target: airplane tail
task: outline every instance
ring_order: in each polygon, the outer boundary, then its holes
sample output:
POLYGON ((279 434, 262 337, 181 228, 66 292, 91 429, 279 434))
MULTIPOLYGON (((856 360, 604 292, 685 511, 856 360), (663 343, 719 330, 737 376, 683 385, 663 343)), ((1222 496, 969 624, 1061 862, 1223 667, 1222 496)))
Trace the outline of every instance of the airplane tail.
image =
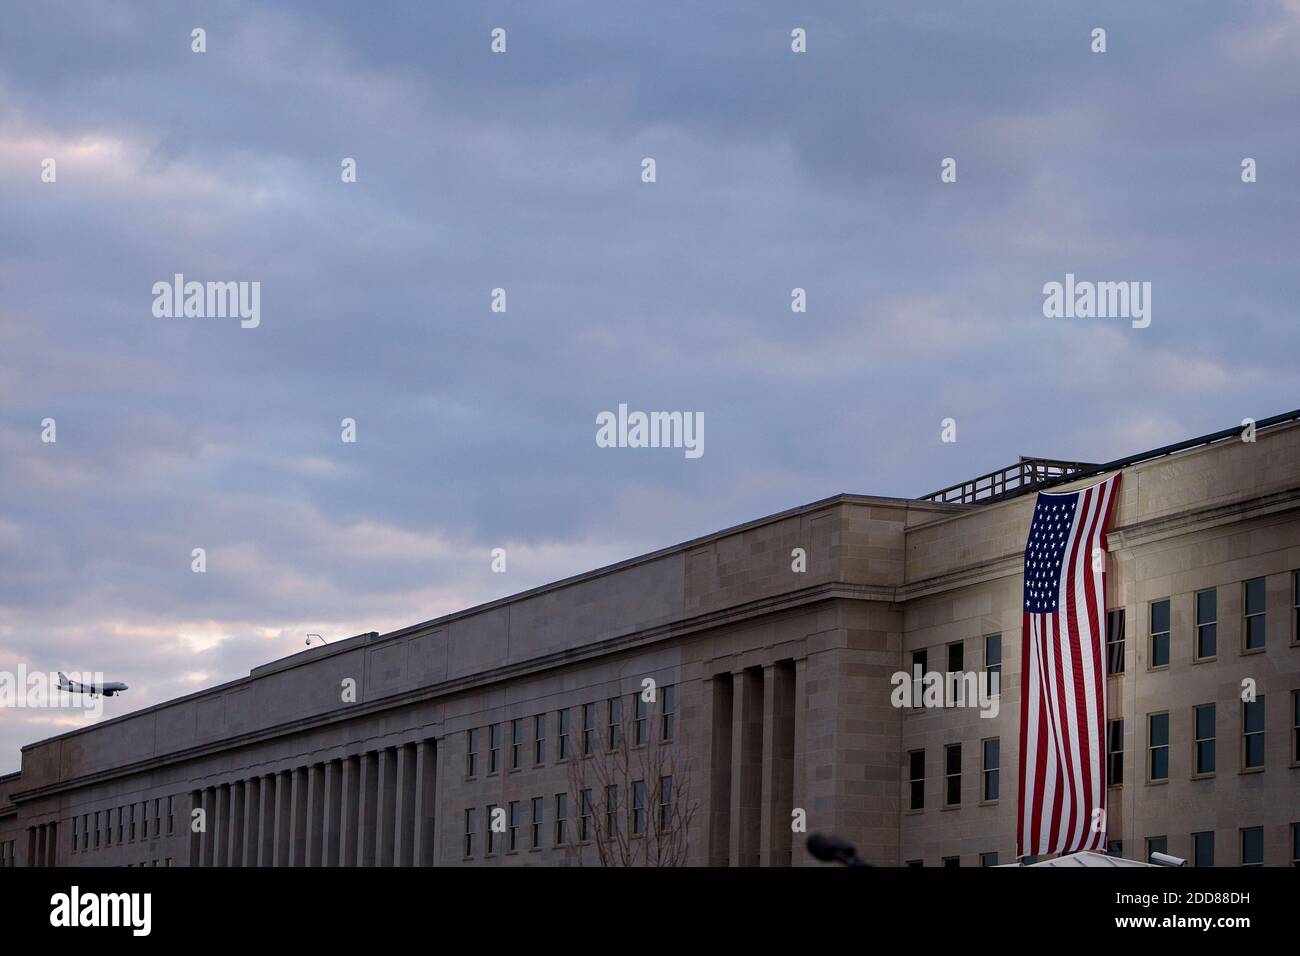
POLYGON ((71 683, 65 674, 59 670, 58 675, 60 689, 67 689, 71 687, 71 683))

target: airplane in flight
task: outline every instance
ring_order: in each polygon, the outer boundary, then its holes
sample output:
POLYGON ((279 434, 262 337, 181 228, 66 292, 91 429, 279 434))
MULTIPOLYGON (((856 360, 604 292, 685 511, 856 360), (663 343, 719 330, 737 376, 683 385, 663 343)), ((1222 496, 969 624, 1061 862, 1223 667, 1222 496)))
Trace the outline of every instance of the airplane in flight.
POLYGON ((121 682, 106 682, 100 685, 92 684, 84 684, 74 681, 70 681, 61 670, 58 674, 59 680, 59 690, 72 693, 87 693, 93 697, 100 695, 107 697, 114 696, 128 689, 128 685, 121 682))

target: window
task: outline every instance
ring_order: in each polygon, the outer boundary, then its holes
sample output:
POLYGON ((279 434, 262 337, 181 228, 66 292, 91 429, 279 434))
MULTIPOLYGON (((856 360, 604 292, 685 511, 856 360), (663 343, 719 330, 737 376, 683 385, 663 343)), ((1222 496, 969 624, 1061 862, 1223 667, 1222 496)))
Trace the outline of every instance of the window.
POLYGON ((167 798, 167 833, 170 837, 174 832, 175 812, 174 795, 167 798))
POLYGON ((646 731, 648 720, 648 706, 642 694, 633 695, 634 709, 634 745, 640 745, 646 743, 646 731))
POLYGON ((659 793, 659 831, 667 831, 672 829, 673 821, 673 777, 669 775, 660 778, 659 793))
MULTIPOLYGON (((1292 842, 1292 867, 1300 867, 1300 823, 1293 823, 1291 826, 1292 842)), ((11 858, 12 856, 12 845, 11 847, 11 858)))
POLYGON ((980 867, 994 867, 998 866, 998 852, 986 852, 980 854, 980 867))
POLYGON ((516 718, 511 721, 511 769, 520 769, 522 758, 523 734, 523 718, 516 718))
POLYGON ((1212 831, 1192 833, 1193 847, 1193 865, 1197 867, 1212 867, 1214 863, 1214 834, 1212 831))
POLYGON ((962 642, 958 642, 947 645, 947 668, 945 676, 945 706, 950 706, 955 704, 958 698, 958 693, 964 661, 964 648, 962 642))
POLYGON ((508 805, 508 850, 512 852, 517 850, 518 846, 518 832, 520 824, 520 801, 510 801, 508 805))
POLYGON ((1148 764, 1150 781, 1168 780, 1168 713, 1149 714, 1149 759, 1148 764))
POLYGON ((662 690, 661 737, 661 741, 672 741, 675 731, 675 685, 666 685, 662 690))
POLYGON ((1118 786, 1123 784, 1124 719, 1116 719, 1108 722, 1107 786, 1118 786))
POLYGON ((72 832, 71 849, 74 853, 78 851, 79 826, 80 818, 74 816, 72 819, 72 832))
POLYGON ((466 754, 466 768, 465 773, 467 777, 475 777, 477 769, 477 758, 478 736, 477 728, 467 730, 466 745, 467 749, 466 754))
POLYGON ((1150 606, 1150 668, 1161 667, 1169 665, 1170 611, 1170 601, 1166 599, 1160 601, 1152 602, 1150 606))
POLYGON ((923 868, 923 860, 910 860, 905 863, 906 868, 923 868))
POLYGON ((558 711, 558 759, 563 760, 568 759, 569 755, 570 710, 566 708, 558 711))
POLYGON ((90 814, 85 814, 82 818, 82 837, 81 846, 82 850, 88 850, 90 845, 90 814))
POLYGON ((1300 569, 1293 573, 1293 641, 1300 643, 1300 569))
POLYGON ((960 857, 954 856, 952 857, 946 857, 942 858, 942 866, 946 868, 960 868, 960 857))
POLYGON ((595 718, 595 704, 585 704, 583 707, 583 756, 591 756, 593 749, 595 718))
POLYGON ((487 828, 487 846, 486 851, 489 855, 494 853, 497 848, 497 843, 496 838, 497 832, 496 805, 488 805, 486 810, 487 828))
POLYGON ((122 807, 117 808, 118 828, 118 844, 125 842, 125 809, 122 807))
POLYGON ((1123 845, 1122 840, 1112 840, 1107 843, 1106 854, 1113 856, 1122 857, 1123 853, 1123 845))
POLYGON ((500 724, 492 724, 489 728, 489 760, 488 773, 496 773, 499 769, 500 729, 500 724))
POLYGON ((1242 828, 1241 833, 1241 866, 1263 866, 1263 827, 1242 828))
POLYGON ((990 738, 982 741, 982 800, 987 801, 995 801, 999 799, 1000 779, 1000 738, 990 738))
POLYGON ((464 842, 464 848, 463 853, 464 857, 468 858, 473 856, 474 848, 474 839, 476 827, 476 810, 468 807, 465 811, 464 842))
POLYGON ((912 652, 912 672, 913 682, 911 707, 922 707, 923 695, 923 679, 928 666, 926 648, 912 652))
POLYGON ((1265 645, 1266 602, 1265 579, 1261 577, 1244 582, 1244 601, 1245 615, 1243 633, 1245 650, 1262 649, 1265 645))
POLYGON ((958 642, 947 645, 947 669, 949 673, 956 673, 963 670, 964 658, 964 646, 962 642, 958 642))
POLYGON ((1125 661, 1125 609, 1108 610, 1106 617, 1107 633, 1107 675, 1115 675, 1124 673, 1125 661))
POLYGON ((631 830, 631 836, 642 836, 645 831, 645 810, 646 790, 644 781, 634 781, 632 785, 631 830))
POLYGON ((924 809, 924 793, 925 761, 924 750, 909 752, 909 773, 910 795, 909 808, 913 810, 924 809))
POLYGON ((1293 746, 1292 761, 1300 765, 1300 690, 1295 690, 1291 693, 1293 706, 1293 723, 1292 740, 1293 746))
POLYGON ((605 786, 607 836, 610 837, 619 832, 618 823, 619 787, 615 784, 605 786))
POLYGON ((154 803, 154 831, 155 837, 161 835, 161 798, 155 798, 154 803))
POLYGON ((1167 836, 1153 836, 1146 839, 1146 862, 1150 862, 1151 854, 1156 853, 1167 854, 1167 836))
POLYGON ((97 849, 100 847, 101 835, 101 812, 96 811, 94 815, 94 848, 97 849))
POLYGON ((621 744, 621 700, 617 698, 610 698, 607 702, 608 731, 607 736, 607 749, 616 750, 621 744))
POLYGON ((1002 641, 1000 633, 984 637, 985 659, 985 670, 988 677, 990 694, 995 696, 999 695, 1002 670, 1002 641))
POLYGON ((144 840, 148 839, 149 831, 148 802, 146 801, 140 804, 141 834, 141 839, 144 840))
POLYGON ((1216 769, 1216 704, 1206 704, 1194 707, 1194 765, 1196 774, 1213 774, 1216 769))
POLYGON ((137 804, 134 803, 130 805, 129 826, 129 840, 134 843, 136 836, 136 830, 137 804))
POLYGON ((568 842, 567 823, 567 793, 560 793, 555 795, 555 832, 554 841, 556 846, 562 846, 568 842))
POLYGON ((544 813, 543 796, 532 797, 530 845, 534 849, 539 849, 541 845, 541 836, 544 813))
POLYGON ((1196 607, 1196 659, 1213 658, 1217 651, 1217 592, 1213 589, 1199 592, 1195 595, 1196 607))
POLYGON ((961 798, 961 744, 951 744, 945 746, 945 806, 955 806, 960 804, 961 798))
POLYGON ((545 714, 534 716, 534 764, 539 765, 545 763, 546 741, 546 723, 545 714))
POLYGON ((1260 695, 1253 701, 1243 702, 1243 767, 1248 769, 1264 767, 1265 695, 1260 695))
POLYGON ((590 839, 591 831, 591 822, 593 814, 592 789, 585 789, 580 792, 580 807, 579 840, 584 842, 590 839))

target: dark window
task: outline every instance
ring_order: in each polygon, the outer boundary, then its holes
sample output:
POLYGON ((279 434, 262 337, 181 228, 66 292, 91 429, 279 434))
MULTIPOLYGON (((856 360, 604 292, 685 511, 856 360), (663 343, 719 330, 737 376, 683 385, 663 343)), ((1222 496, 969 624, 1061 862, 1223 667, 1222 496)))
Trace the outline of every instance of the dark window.
POLYGON ((910 860, 905 863, 906 868, 923 868, 923 860, 910 860))
POLYGON ((605 786, 606 814, 606 830, 607 838, 611 838, 619 832, 618 821, 619 787, 615 784, 605 786))
POLYGON ((477 766, 477 752, 478 740, 477 729, 471 729, 467 731, 466 742, 467 749, 466 754, 466 776, 471 777, 476 776, 477 766))
POLYGON ((541 764, 545 762, 546 740, 546 725, 545 714, 534 716, 534 764, 541 764))
POLYGON ((998 866, 998 852, 986 852, 980 854, 980 867, 994 867, 998 866))
POLYGON ((1213 589, 1196 593, 1196 658, 1205 658, 1217 656, 1217 592, 1213 589))
POLYGON ((666 742, 673 739, 675 732, 675 685, 669 685, 662 688, 662 712, 661 739, 666 742))
POLYGON ((665 832, 673 828, 673 776, 664 776, 660 779, 659 792, 659 828, 661 832, 665 832))
POLYGON ((1168 713, 1149 714, 1149 779, 1153 781, 1168 779, 1168 713))
POLYGON ((71 851, 75 853, 78 849, 79 825, 80 821, 79 817, 74 816, 72 819, 72 828, 71 851))
POLYGON ((1146 843, 1147 851, 1146 862, 1150 862, 1151 854, 1156 853, 1167 854, 1167 836, 1155 836, 1147 838, 1146 843))
POLYGON ((1293 715, 1293 755, 1292 760, 1297 763, 1300 763, 1300 690, 1292 691, 1293 715))
MULTIPOLYGON (((1300 823, 1293 823, 1291 826, 1292 842, 1292 863, 1293 867, 1300 867, 1300 823)), ((12 845, 11 847, 11 859, 12 857, 12 845)))
POLYGON ((567 708, 558 711, 558 759, 563 760, 567 759, 569 755, 570 710, 567 708))
POLYGON ((927 667, 927 649, 923 649, 912 652, 912 675, 913 681, 911 706, 921 708, 923 699, 923 680, 927 667))
POLYGON ((923 809, 924 805, 925 754, 923 750, 909 752, 909 774, 910 796, 909 808, 913 810, 923 809))
POLYGON ((523 720, 519 718, 511 720, 511 769, 517 769, 521 766, 523 739, 523 720))
POLYGON ((982 741, 983 795, 985 801, 999 800, 1000 770, 1000 738, 990 738, 982 741))
POLYGON ((592 754, 593 750, 595 719, 595 703, 583 704, 583 755, 588 756, 592 754))
POLYGON ((646 743, 646 734, 648 719, 648 705, 642 694, 635 694, 633 698, 634 708, 634 745, 640 745, 646 743))
POLYGON ((1106 853, 1111 856, 1122 857, 1123 855, 1123 844, 1121 840, 1112 840, 1107 843, 1106 853))
POLYGON ((1154 602, 1150 605, 1150 667, 1166 666, 1169 662, 1170 632, 1170 601, 1167 599, 1154 602))
POLYGON ((533 849, 541 848, 541 835, 544 813, 544 802, 542 796, 532 798, 531 813, 531 823, 530 844, 533 849))
POLYGON ((172 835, 174 831, 174 796, 167 797, 167 810, 168 814, 167 821, 167 834, 172 835))
POLYGON ((508 805, 508 849, 514 852, 518 847, 518 832, 520 824, 520 801, 510 801, 508 805))
POLYGON ((580 841, 588 841, 591 836, 591 824, 593 813, 592 789, 585 789, 580 792, 580 817, 578 837, 580 841))
POLYGON ((1244 644, 1246 651, 1265 647, 1266 599, 1264 578, 1257 578, 1244 582, 1244 591, 1245 618, 1244 625, 1244 644))
POLYGON ((1207 704, 1194 707, 1194 726, 1195 770, 1197 774, 1215 773, 1216 767, 1216 704, 1207 704))
POLYGON ((495 852, 497 848, 497 819, 495 811, 498 808, 494 805, 489 805, 486 810, 487 826, 487 854, 491 854, 495 852))
POLYGON ((1197 867, 1212 867, 1214 863, 1214 832, 1199 832, 1193 834, 1193 865, 1197 867))
POLYGON ((489 764, 488 773, 498 772, 499 766, 500 732, 500 724, 494 724, 489 726, 489 764))
POLYGON ((950 806, 960 805, 961 800, 961 744, 951 744, 945 746, 945 805, 950 806))
POLYGON ((1263 827, 1242 828, 1241 833, 1241 866, 1262 866, 1264 845, 1263 834, 1263 827))
POLYGON ((1123 779, 1124 723, 1122 719, 1108 721, 1107 786, 1122 785, 1123 779))
POLYGON ((1125 609, 1116 609, 1107 612, 1107 675, 1123 674, 1125 665, 1125 609))
POLYGON ((621 700, 617 698, 612 698, 607 701, 607 746, 609 750, 616 750, 621 744, 622 737, 621 730, 621 700))
POLYGON ((1293 573, 1293 640, 1300 643, 1300 569, 1293 573))
POLYGON ((960 868, 960 857, 953 856, 955 857, 946 857, 942 858, 942 866, 946 868, 960 868))
POLYGON ((632 785, 631 836, 639 836, 645 833, 645 813, 646 789, 644 781, 634 781, 632 785))
POLYGON ((476 810, 472 808, 467 808, 465 812, 464 847, 464 857, 472 857, 474 846, 474 838, 476 826, 476 810))
POLYGON ((959 672, 963 670, 964 658, 964 645, 961 641, 947 645, 947 660, 948 664, 947 668, 948 672, 953 673, 959 672))
POLYGON ((1265 758, 1264 745, 1265 713, 1265 695, 1259 695, 1255 700, 1243 703, 1243 767, 1248 768, 1263 767, 1265 758))
POLYGON ((567 793, 555 794, 555 845, 560 846, 568 843, 567 822, 567 793))
POLYGON ((1002 670, 1002 642, 1000 633, 984 637, 985 657, 985 670, 988 675, 990 694, 999 695, 1002 670))

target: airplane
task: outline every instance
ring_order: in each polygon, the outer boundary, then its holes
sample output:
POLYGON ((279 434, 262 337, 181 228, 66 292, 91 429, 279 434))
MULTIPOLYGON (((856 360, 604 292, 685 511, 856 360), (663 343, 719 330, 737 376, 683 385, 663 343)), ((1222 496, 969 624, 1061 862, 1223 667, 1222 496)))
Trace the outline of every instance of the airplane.
POLYGON ((90 684, 84 684, 69 680, 61 670, 58 674, 59 680, 59 690, 74 693, 89 693, 92 697, 102 695, 108 697, 114 696, 128 689, 128 685, 121 682, 106 682, 100 685, 90 684))

